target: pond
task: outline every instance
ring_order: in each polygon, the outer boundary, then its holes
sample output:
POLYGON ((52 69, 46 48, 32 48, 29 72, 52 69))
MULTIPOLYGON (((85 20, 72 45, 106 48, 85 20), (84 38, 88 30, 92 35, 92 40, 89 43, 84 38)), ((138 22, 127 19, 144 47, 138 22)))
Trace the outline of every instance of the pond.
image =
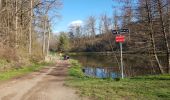
MULTIPOLYGON (((107 78, 109 77, 114 78, 121 77, 120 59, 120 55, 119 54, 115 54, 115 55, 111 53, 112 54, 105 55, 98 53, 77 53, 79 54, 70 55, 70 57, 79 61, 83 66, 83 72, 88 76, 93 76, 99 78, 107 78)), ((151 57, 151 56, 144 54, 124 54, 123 57, 124 73, 125 77, 129 77, 147 75, 151 75, 160 74, 160 72, 154 59, 150 59, 151 57)), ((164 56, 159 56, 160 60, 163 66, 165 66, 166 62, 165 64, 166 61, 164 56)))

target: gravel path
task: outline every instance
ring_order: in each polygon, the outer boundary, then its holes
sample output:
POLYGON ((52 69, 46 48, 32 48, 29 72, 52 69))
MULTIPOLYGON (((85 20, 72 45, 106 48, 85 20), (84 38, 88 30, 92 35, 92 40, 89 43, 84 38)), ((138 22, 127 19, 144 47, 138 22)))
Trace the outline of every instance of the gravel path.
POLYGON ((56 66, 44 68, 44 69, 38 72, 34 72, 28 75, 14 79, 11 80, 0 85, 0 100, 89 100, 86 98, 82 98, 78 96, 79 95, 75 93, 77 92, 71 88, 64 86, 64 83, 67 76, 67 70, 69 65, 68 62, 64 61, 58 61, 58 62, 56 65, 56 66))

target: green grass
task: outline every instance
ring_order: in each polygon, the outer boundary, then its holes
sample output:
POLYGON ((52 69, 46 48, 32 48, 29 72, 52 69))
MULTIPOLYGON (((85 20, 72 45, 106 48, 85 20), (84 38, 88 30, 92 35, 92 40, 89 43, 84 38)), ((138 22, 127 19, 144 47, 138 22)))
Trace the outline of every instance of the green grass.
POLYGON ((80 71, 81 71, 81 68, 77 61, 76 63, 75 60, 72 64, 73 70, 72 67, 69 71, 71 76, 73 76, 71 79, 66 82, 66 85, 73 87, 74 87, 80 90, 80 95, 84 96, 88 96, 92 98, 92 100, 170 100, 170 75, 164 75, 148 76, 144 76, 132 78, 127 78, 123 80, 118 81, 110 79, 101 79, 85 77, 80 71), (81 77, 79 76, 80 74, 81 76, 81 77))
POLYGON ((12 69, 5 72, 1 72, 0 75, 0 81, 5 80, 11 79, 11 78, 22 75, 35 71, 37 71, 46 66, 50 64, 51 63, 44 63, 46 62, 39 64, 33 64, 30 66, 25 66, 21 68, 17 69, 12 69))
POLYGON ((69 70, 69 75, 72 76, 81 78, 85 77, 84 74, 81 69, 81 65, 75 60, 70 60, 71 64, 71 68, 69 70))

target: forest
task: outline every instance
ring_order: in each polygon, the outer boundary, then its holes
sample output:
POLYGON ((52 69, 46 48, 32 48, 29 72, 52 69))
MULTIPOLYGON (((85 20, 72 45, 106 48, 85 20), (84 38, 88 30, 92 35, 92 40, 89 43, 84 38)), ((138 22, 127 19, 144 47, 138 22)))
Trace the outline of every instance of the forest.
POLYGON ((112 34, 112 30, 129 29, 130 33, 121 34, 125 36, 125 41, 123 44, 123 49, 124 53, 129 54, 146 54, 150 55, 150 59, 157 63, 161 72, 161 73, 170 72, 170 51, 169 47, 170 41, 170 0, 112 0, 117 3, 121 4, 117 6, 112 6, 113 16, 109 16, 105 13, 101 14, 101 16, 96 16, 92 15, 87 17, 84 21, 83 25, 78 24, 70 25, 68 28, 68 32, 61 32, 61 34, 58 38, 55 45, 54 47, 54 43, 55 43, 52 39, 53 42, 50 47, 51 50, 65 51, 78 52, 113 52, 118 53, 119 49, 119 43, 116 43, 115 38, 117 34, 112 34), (167 56, 165 56, 166 62, 166 66, 161 65, 158 55, 162 54, 167 56), (164 69, 165 67, 166 71, 164 69))
POLYGON ((22 66, 28 65, 32 63, 42 62, 49 53, 50 34, 52 34, 51 23, 54 19, 59 19, 60 15, 59 12, 60 8, 61 10, 62 4, 60 0, 0 0, 0 60, 1 68, 0 66, 1 71, 13 68, 18 68, 22 66))
MULTIPOLYGON (((112 34, 112 30, 129 29, 130 33, 121 34, 125 36, 125 41, 123 44, 123 53, 149 54, 151 59, 156 62, 161 73, 165 73, 170 72, 170 51, 169 47, 170 41, 170 0, 112 0, 117 3, 121 5, 114 6, 111 4, 107 6, 112 6, 113 15, 109 16, 105 13, 101 14, 101 16, 90 15, 85 19, 83 24, 69 25, 68 30, 57 35, 52 32, 52 22, 57 19, 61 18, 59 11, 61 10, 63 3, 59 0, 0 0, 0 38, 0 61, 2 66, 10 66, 9 68, 23 65, 32 62, 37 62, 42 61, 51 53, 48 51, 63 52, 112 52, 117 53, 119 50, 119 44, 115 42, 115 38, 116 34, 112 34), (166 61, 166 66, 161 65, 158 55, 164 53, 166 61)), ((5 67, 1 67, 2 69, 5 67)))

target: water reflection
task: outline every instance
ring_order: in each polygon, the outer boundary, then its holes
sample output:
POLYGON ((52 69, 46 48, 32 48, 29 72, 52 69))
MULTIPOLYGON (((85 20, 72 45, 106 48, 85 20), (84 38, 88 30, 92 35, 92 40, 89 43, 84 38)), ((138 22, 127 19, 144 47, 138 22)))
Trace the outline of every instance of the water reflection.
POLYGON ((85 74, 85 75, 90 76, 96 77, 99 78, 109 78, 110 77, 114 79, 115 78, 120 77, 120 74, 118 69, 114 69, 111 67, 84 67, 83 70, 85 74))
MULTIPOLYGON (((82 64, 84 66, 85 72, 86 75, 95 76, 99 78, 103 78, 110 77, 114 78, 116 77, 120 77, 120 70, 119 65, 117 61, 113 55, 104 55, 94 54, 90 54, 86 53, 88 54, 69 55, 74 59, 79 60, 82 64)), ((130 76, 131 77, 135 76, 148 75, 159 74, 160 72, 155 61, 150 59, 150 56, 142 54, 125 54, 127 55, 123 55, 124 73, 126 77, 130 76)), ((160 61, 163 66, 165 66, 166 62, 165 64, 166 60, 164 59, 165 58, 161 56, 159 57, 161 61, 160 61)), ((117 58, 120 59, 120 57, 121 56, 117 55, 117 58)))

